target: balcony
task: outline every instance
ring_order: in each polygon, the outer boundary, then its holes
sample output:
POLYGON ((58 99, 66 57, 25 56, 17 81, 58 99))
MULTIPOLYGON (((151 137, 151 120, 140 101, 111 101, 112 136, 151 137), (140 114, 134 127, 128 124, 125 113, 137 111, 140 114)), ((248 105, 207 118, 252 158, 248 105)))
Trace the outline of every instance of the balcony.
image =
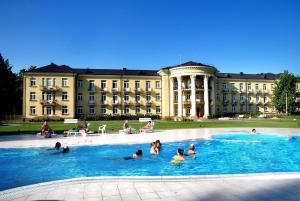
POLYGON ((262 93, 262 90, 260 89, 256 89, 256 93, 262 93))
POLYGON ((41 104, 46 106, 47 105, 51 106, 50 105, 54 106, 52 105, 57 105, 57 100, 45 100, 41 99, 40 102, 41 104))
POLYGON ((237 100, 232 100, 232 105, 236 105, 237 104, 237 100))
POLYGON ((204 88, 204 86, 203 85, 199 85, 197 86, 196 84, 196 90, 203 90, 204 88))
POLYGON ((248 93, 253 93, 253 90, 252 89, 248 89, 248 93))
POLYGON ((191 87, 183 87, 183 90, 187 91, 191 90, 191 87))
POLYGON ((228 93, 229 91, 229 89, 227 89, 223 88, 222 90, 224 93, 228 93))
POLYGON ((264 105, 268 104, 269 102, 269 100, 264 100, 264 105))
POLYGON ((141 105, 141 100, 136 100, 135 103, 137 105, 141 105))
POLYGON ((129 87, 127 88, 122 89, 125 91, 123 92, 130 92, 130 88, 129 87))
POLYGON ((101 92, 107 92, 109 90, 105 87, 103 88, 101 88, 101 92))
POLYGON ((150 88, 146 88, 147 93, 148 92, 151 92, 153 90, 150 88))
POLYGON ((232 94, 233 93, 237 93, 237 89, 233 88, 235 89, 231 89, 232 94))
POLYGON ((267 94, 268 92, 269 94, 269 90, 265 89, 264 91, 263 89, 263 93, 267 94))
POLYGON ((245 90, 244 89, 240 89, 239 92, 241 93, 245 93, 245 90))
POLYGON ((245 100, 240 100, 240 104, 242 105, 245 104, 245 100))
POLYGON ((141 92, 141 88, 135 88, 135 92, 141 92))
POLYGON ((119 89, 117 88, 112 88, 112 91, 115 92, 119 92, 119 89))
POLYGON ((90 86, 88 89, 89 92, 96 92, 96 87, 94 86, 90 86))
POLYGON ((196 103, 199 104, 204 104, 204 100, 198 99, 196 99, 196 103))
POLYGON ((184 99, 184 104, 188 104, 187 105, 191 104, 191 100, 190 99, 186 99, 185 101, 184 99))
POLYGON ((90 105, 95 105, 96 103, 96 101, 94 100, 89 100, 88 103, 90 105))
POLYGON ((49 86, 45 86, 41 85, 40 88, 40 90, 45 91, 55 91, 59 90, 58 86, 53 86, 55 85, 49 86))
POLYGON ((225 105, 226 105, 230 102, 228 100, 224 100, 223 103, 225 105))

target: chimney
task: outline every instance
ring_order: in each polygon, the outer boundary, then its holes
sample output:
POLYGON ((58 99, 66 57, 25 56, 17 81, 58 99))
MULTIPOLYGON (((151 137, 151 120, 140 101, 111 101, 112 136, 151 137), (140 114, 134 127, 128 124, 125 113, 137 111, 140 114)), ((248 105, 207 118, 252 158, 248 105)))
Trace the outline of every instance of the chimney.
POLYGON ((240 72, 240 75, 243 75, 243 72, 240 72))
POLYGON ((128 69, 125 67, 124 66, 123 71, 126 71, 128 69))

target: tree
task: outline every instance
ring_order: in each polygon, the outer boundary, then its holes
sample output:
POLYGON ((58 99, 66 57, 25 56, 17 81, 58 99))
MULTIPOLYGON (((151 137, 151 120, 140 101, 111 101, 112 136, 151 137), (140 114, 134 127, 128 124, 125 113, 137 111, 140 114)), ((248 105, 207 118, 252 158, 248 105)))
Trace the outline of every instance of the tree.
POLYGON ((4 118, 5 115, 11 114, 15 114, 16 110, 16 103, 18 98, 16 91, 16 76, 12 71, 12 67, 9 63, 8 59, 4 59, 0 53, 0 92, 1 96, 0 103, 0 120, 4 118))
POLYGON ((286 98, 287 100, 287 107, 289 112, 293 112, 292 111, 295 106, 296 102, 296 86, 298 78, 293 74, 288 72, 289 71, 284 71, 284 73, 280 75, 280 76, 279 80, 275 82, 275 84, 274 93, 272 98, 273 104, 278 111, 278 112, 282 112, 281 113, 286 111, 286 98))

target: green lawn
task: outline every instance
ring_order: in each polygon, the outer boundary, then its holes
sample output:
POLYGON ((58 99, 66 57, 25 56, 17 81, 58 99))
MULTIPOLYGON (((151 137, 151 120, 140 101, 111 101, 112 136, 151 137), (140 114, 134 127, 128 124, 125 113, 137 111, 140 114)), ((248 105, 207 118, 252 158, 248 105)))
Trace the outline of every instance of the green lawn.
MULTIPOLYGON (((300 128, 300 116, 291 116, 278 119, 257 119, 253 120, 249 119, 239 120, 228 120, 224 121, 216 120, 210 120, 199 122, 188 121, 186 122, 180 122, 159 120, 155 121, 155 129, 166 129, 189 128, 208 128, 231 127, 251 127, 255 128, 260 127, 286 128, 300 128)), ((25 133, 35 134, 40 131, 42 123, 25 123, 21 124, 12 124, 0 126, 0 134, 25 133)), ((89 121, 90 125, 91 123, 90 130, 98 131, 98 126, 103 124, 107 124, 107 133, 117 132, 121 129, 124 121, 89 121)), ((65 124, 62 122, 49 122, 50 127, 57 133, 61 133, 66 130, 70 129, 75 126, 72 124, 65 124)), ((129 121, 131 127, 138 129, 146 123, 141 124, 137 121, 129 121)))

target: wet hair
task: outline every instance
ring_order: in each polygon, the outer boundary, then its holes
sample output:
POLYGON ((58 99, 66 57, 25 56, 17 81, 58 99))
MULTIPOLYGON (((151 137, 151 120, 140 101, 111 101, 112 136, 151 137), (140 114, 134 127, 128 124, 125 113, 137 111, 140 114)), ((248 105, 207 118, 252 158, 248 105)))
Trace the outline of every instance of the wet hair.
POLYGON ((161 143, 160 140, 156 140, 155 142, 157 143, 161 143))
POLYGON ((252 132, 256 132, 256 128, 255 130, 253 127, 252 132))
POLYGON ((55 147, 53 148, 58 149, 62 148, 61 147, 61 143, 60 142, 56 142, 55 147))
POLYGON ((142 154, 142 150, 137 150, 136 155, 138 156, 142 156, 143 152, 142 154))
POLYGON ((179 148, 178 151, 179 155, 183 155, 184 154, 184 150, 179 148))
POLYGON ((64 147, 62 153, 68 153, 69 151, 69 147, 67 146, 68 147, 64 147))
POLYGON ((155 145, 156 142, 151 142, 150 145, 151 147, 155 145))

